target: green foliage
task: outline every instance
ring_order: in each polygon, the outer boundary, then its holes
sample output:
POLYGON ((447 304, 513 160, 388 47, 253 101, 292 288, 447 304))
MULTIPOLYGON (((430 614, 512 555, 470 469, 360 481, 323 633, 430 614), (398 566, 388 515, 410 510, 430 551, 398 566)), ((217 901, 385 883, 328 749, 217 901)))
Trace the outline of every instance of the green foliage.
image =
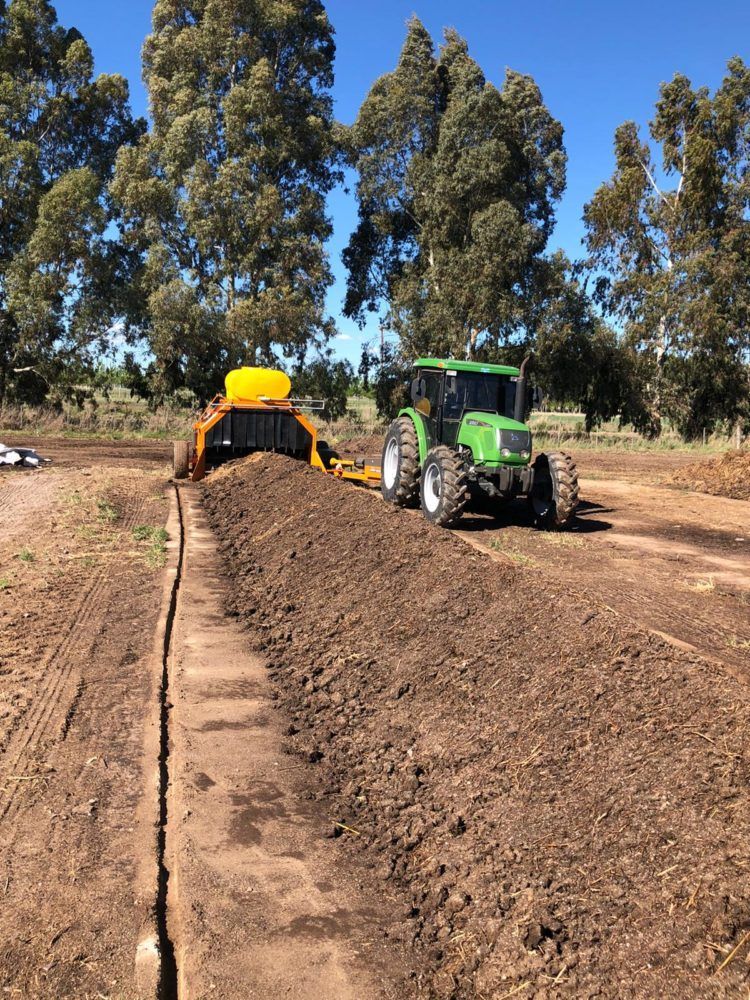
POLYGON ((116 218, 106 190, 119 146, 136 139, 144 124, 132 121, 128 105, 128 85, 122 76, 93 76, 92 52, 78 31, 58 26, 54 8, 45 0, 15 0, 0 6, 0 302, 0 400, 41 401, 51 389, 60 396, 91 372, 96 352, 106 346, 113 320, 126 310, 132 259, 109 227, 116 218))
POLYGON ((152 570, 163 568, 166 564, 167 558, 167 543, 169 539, 168 533, 164 528, 147 525, 138 525, 131 531, 135 542, 144 543, 143 557, 146 564, 152 570))
MULTIPOLYGON (((587 294, 573 275, 564 254, 558 253, 546 262, 545 294, 541 301, 535 303, 530 330, 534 347, 533 379, 548 397, 573 406, 585 414, 587 431, 616 417, 650 436, 654 430, 643 394, 644 376, 642 360, 631 346, 623 342, 595 311, 587 294)), ((520 355, 513 360, 519 363, 520 355)))
POLYGON ((331 279, 324 243, 331 233, 324 202, 339 175, 330 89, 334 54, 333 32, 320 0, 156 0, 152 32, 144 47, 144 75, 151 101, 153 131, 136 146, 121 150, 113 190, 127 217, 126 243, 144 256, 138 287, 145 306, 141 324, 156 362, 150 377, 152 391, 161 396, 184 385, 207 397, 220 385, 226 371, 242 364, 275 363, 278 349, 289 359, 313 343, 322 344, 333 330, 323 302, 331 279))
POLYGON ((120 513, 112 503, 105 499, 98 499, 97 504, 98 516, 99 520, 103 522, 114 523, 118 521, 120 517, 120 513))
POLYGON ((501 91, 488 82, 455 31, 447 31, 441 52, 436 58, 431 38, 419 20, 412 18, 397 68, 374 83, 348 136, 349 156, 358 173, 359 224, 343 256, 349 272, 345 313, 362 321, 367 310, 377 311, 384 302, 406 355, 468 356, 507 344, 523 327, 527 301, 542 273, 536 265, 545 248, 554 222, 554 205, 564 191, 566 162, 561 127, 546 108, 532 78, 508 71, 501 91))
POLYGON ((375 399, 377 412, 381 419, 389 421, 393 420, 401 409, 410 404, 409 389, 413 375, 412 364, 405 359, 400 349, 386 342, 381 355, 372 359, 376 363, 375 390, 375 399))
POLYGON ((332 421, 344 416, 347 410, 347 401, 353 387, 354 373, 351 364, 347 361, 335 361, 330 350, 320 352, 311 360, 301 359, 292 374, 292 392, 294 397, 319 399, 325 400, 325 407, 322 413, 323 420, 332 421))
POLYGON ((726 78, 713 96, 704 88, 694 89, 682 74, 663 86, 649 127, 651 142, 661 150, 661 164, 656 163, 649 143, 641 139, 636 123, 627 122, 615 132, 615 170, 611 179, 599 188, 585 210, 590 269, 596 280, 596 300, 622 325, 627 341, 636 349, 647 376, 651 419, 657 428, 665 416, 674 421, 685 437, 694 437, 725 422, 750 421, 750 383, 747 362, 750 345, 750 191, 747 180, 750 125, 750 71, 738 57, 729 61, 726 78))

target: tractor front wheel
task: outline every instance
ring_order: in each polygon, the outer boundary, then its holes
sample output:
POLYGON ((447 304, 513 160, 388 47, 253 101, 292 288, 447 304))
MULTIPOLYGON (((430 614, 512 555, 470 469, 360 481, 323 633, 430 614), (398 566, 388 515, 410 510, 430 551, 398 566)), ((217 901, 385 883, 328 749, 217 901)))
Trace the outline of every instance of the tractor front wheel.
POLYGON ((426 518, 432 523, 441 527, 451 527, 459 520, 469 499, 468 477, 464 461, 459 454, 446 446, 441 445, 430 450, 423 465, 420 487, 421 508, 426 518))
POLYGON ((402 416, 392 423, 387 433, 382 454, 381 485, 382 495, 386 501, 399 507, 416 507, 419 491, 419 449, 416 429, 412 420, 406 416, 402 416))
POLYGON ((533 513, 535 525, 543 530, 555 530, 565 527, 572 519, 579 504, 579 489, 577 469, 572 457, 562 452, 539 455, 534 464, 534 482, 528 498, 533 513))

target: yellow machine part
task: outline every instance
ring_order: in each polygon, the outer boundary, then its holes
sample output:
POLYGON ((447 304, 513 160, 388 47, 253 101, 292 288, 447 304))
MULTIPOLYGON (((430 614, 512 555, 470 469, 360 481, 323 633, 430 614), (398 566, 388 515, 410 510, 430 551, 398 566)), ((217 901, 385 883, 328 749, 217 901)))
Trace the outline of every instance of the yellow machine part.
POLYGON ((225 379, 227 402, 234 403, 252 402, 264 399, 277 400, 284 400, 289 397, 291 390, 291 382, 288 376, 282 371, 249 367, 244 367, 230 372, 225 379))

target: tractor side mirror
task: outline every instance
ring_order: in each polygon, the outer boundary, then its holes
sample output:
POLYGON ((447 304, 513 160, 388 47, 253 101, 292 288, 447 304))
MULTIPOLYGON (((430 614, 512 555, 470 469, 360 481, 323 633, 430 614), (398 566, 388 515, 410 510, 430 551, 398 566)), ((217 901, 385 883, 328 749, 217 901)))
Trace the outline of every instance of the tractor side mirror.
POLYGON ((413 403, 416 404, 426 397, 427 391, 426 380, 423 378, 416 378, 412 381, 411 388, 411 398, 413 403))

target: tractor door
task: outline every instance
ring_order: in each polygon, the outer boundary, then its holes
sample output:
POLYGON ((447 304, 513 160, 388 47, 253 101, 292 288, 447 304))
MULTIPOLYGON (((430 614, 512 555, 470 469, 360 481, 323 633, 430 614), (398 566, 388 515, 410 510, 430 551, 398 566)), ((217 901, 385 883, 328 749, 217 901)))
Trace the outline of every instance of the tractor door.
POLYGON ((429 370, 420 370, 415 385, 416 392, 413 392, 413 400, 415 408, 423 417, 427 435, 428 449, 441 441, 441 415, 443 380, 443 373, 429 370))
POLYGON ((465 386, 460 382, 457 371, 447 370, 445 378, 445 385, 442 409, 442 419, 441 442, 451 447, 455 447, 457 440, 466 404, 465 395, 465 386))

